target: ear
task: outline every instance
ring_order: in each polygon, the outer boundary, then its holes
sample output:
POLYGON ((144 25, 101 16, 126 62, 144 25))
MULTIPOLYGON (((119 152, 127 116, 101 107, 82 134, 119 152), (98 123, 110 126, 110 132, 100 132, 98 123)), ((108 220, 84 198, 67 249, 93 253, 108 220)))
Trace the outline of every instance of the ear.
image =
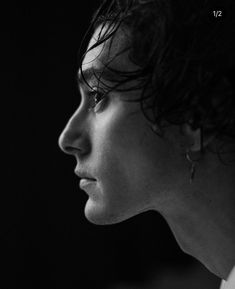
POLYGON ((191 125, 189 124, 184 124, 181 128, 181 132, 183 136, 183 143, 184 147, 185 147, 192 152, 199 152, 206 148, 212 141, 214 138, 214 134, 209 134, 205 132, 200 128, 196 129, 192 129, 191 125))

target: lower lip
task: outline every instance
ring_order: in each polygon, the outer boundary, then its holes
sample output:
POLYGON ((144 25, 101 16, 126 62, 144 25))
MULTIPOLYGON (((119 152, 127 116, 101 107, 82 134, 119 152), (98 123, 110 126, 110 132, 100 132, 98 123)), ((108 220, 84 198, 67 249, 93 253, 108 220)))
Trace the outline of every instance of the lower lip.
POLYGON ((96 184, 94 183, 97 181, 90 179, 81 179, 80 182, 80 188, 84 188, 90 185, 96 184))

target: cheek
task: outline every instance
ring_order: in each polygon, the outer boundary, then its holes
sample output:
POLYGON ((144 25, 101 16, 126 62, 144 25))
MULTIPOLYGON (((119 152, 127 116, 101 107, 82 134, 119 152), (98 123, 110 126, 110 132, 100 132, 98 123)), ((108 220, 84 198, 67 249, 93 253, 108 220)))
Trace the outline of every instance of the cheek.
MULTIPOLYGON (((127 103, 121 102, 117 102, 97 117, 93 137, 93 155, 92 159, 97 170, 97 174, 104 185, 114 192, 118 188, 114 195, 121 195, 122 191, 126 191, 124 198, 128 193, 130 198, 133 192, 138 192, 142 190, 151 191, 152 181, 158 179, 158 185, 162 182, 167 183, 166 177, 170 166, 168 161, 169 155, 169 149, 165 141, 153 134, 146 122, 146 120, 141 112, 132 115, 133 109, 139 108, 138 104, 134 107, 127 103)), ((140 193, 138 197, 143 196, 140 193)))
POLYGON ((100 168, 99 172, 100 174, 100 181, 103 191, 103 195, 112 195, 117 198, 119 196, 120 198, 124 191, 129 191, 129 187, 131 183, 129 177, 126 172, 126 158, 121 154, 120 150, 118 151, 115 146, 110 147, 110 146, 105 145, 102 149, 97 160, 97 164, 100 168))
POLYGON ((100 119, 96 122, 96 126, 94 131, 93 146, 93 163, 96 164, 100 178, 108 184, 112 184, 119 187, 127 188, 131 182, 131 176, 134 172, 136 162, 136 158, 139 153, 138 151, 140 147, 140 139, 139 132, 140 125, 138 125, 139 119, 129 116, 123 104, 120 104, 120 106, 112 107, 106 112, 100 115, 100 119))
POLYGON ((113 205, 122 203, 122 208, 124 203, 125 204, 143 203, 142 198, 146 201, 148 200, 147 195, 150 190, 145 190, 149 186, 148 171, 153 169, 150 167, 150 163, 146 156, 149 149, 149 147, 145 147, 143 142, 144 136, 140 129, 138 131, 135 126, 130 125, 128 126, 123 123, 119 122, 118 125, 114 123, 108 125, 106 130, 102 130, 102 132, 97 140, 96 163, 99 168, 100 183, 103 191, 103 197, 113 203, 113 205))
POLYGON ((128 158, 116 158, 112 156, 105 158, 103 163, 102 172, 103 177, 100 181, 100 187, 101 197, 99 200, 101 211, 105 214, 108 219, 117 220, 124 220, 129 218, 141 212, 149 207, 149 202, 148 193, 149 191, 145 189, 145 184, 141 183, 141 178, 135 178, 135 173, 133 169, 134 167, 130 163, 128 158))

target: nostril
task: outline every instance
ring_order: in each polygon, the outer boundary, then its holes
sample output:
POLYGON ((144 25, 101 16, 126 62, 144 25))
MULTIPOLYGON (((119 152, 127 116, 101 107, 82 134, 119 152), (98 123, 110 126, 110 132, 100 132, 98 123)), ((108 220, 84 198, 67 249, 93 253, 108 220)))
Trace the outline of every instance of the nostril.
POLYGON ((61 150, 65 153, 70 155, 74 155, 79 153, 80 155, 81 151, 79 148, 78 148, 70 144, 63 142, 61 142, 63 143, 59 142, 59 146, 61 150))
POLYGON ((85 144, 83 138, 81 138, 81 134, 79 134, 79 135, 70 129, 67 129, 63 131, 59 138, 58 143, 59 146, 62 151, 67 154, 73 155, 77 154, 81 154, 83 152, 85 144))
POLYGON ((59 144, 60 149, 65 153, 68 154, 74 154, 76 150, 75 148, 69 145, 61 144, 63 145, 59 144))
POLYGON ((65 153, 70 154, 75 154, 77 150, 77 149, 71 146, 65 146, 63 150, 65 153))

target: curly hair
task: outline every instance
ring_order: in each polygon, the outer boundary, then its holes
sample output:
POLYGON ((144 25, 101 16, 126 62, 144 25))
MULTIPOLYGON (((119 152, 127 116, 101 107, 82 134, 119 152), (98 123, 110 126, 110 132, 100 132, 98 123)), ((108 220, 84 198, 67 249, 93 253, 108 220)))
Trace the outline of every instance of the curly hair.
POLYGON ((179 125, 187 123, 194 129, 200 128, 202 132, 210 132, 220 139, 227 137, 234 140, 235 134, 235 89, 234 85, 235 51, 234 37, 235 33, 235 12, 233 0, 186 0, 104 0, 93 16, 91 22, 81 46, 79 67, 85 82, 86 81, 82 71, 82 62, 86 53, 107 40, 112 39, 119 27, 123 27, 130 31, 130 45, 124 50, 129 50, 129 59, 140 68, 130 72, 115 70, 106 64, 105 69, 110 69, 118 76, 115 85, 107 87, 108 91, 121 87, 122 84, 134 80, 139 80, 137 85, 128 89, 134 90, 142 88, 141 98, 127 101, 140 101, 142 112, 149 121, 158 126, 158 135, 163 136, 166 125, 174 124, 179 125), (82 50, 87 44, 92 33, 99 25, 109 28, 102 34, 100 33, 96 42, 85 54, 81 55, 82 50), (150 118, 146 110, 151 110, 154 118, 150 118), (221 11, 221 17, 215 15, 215 10, 221 11))

